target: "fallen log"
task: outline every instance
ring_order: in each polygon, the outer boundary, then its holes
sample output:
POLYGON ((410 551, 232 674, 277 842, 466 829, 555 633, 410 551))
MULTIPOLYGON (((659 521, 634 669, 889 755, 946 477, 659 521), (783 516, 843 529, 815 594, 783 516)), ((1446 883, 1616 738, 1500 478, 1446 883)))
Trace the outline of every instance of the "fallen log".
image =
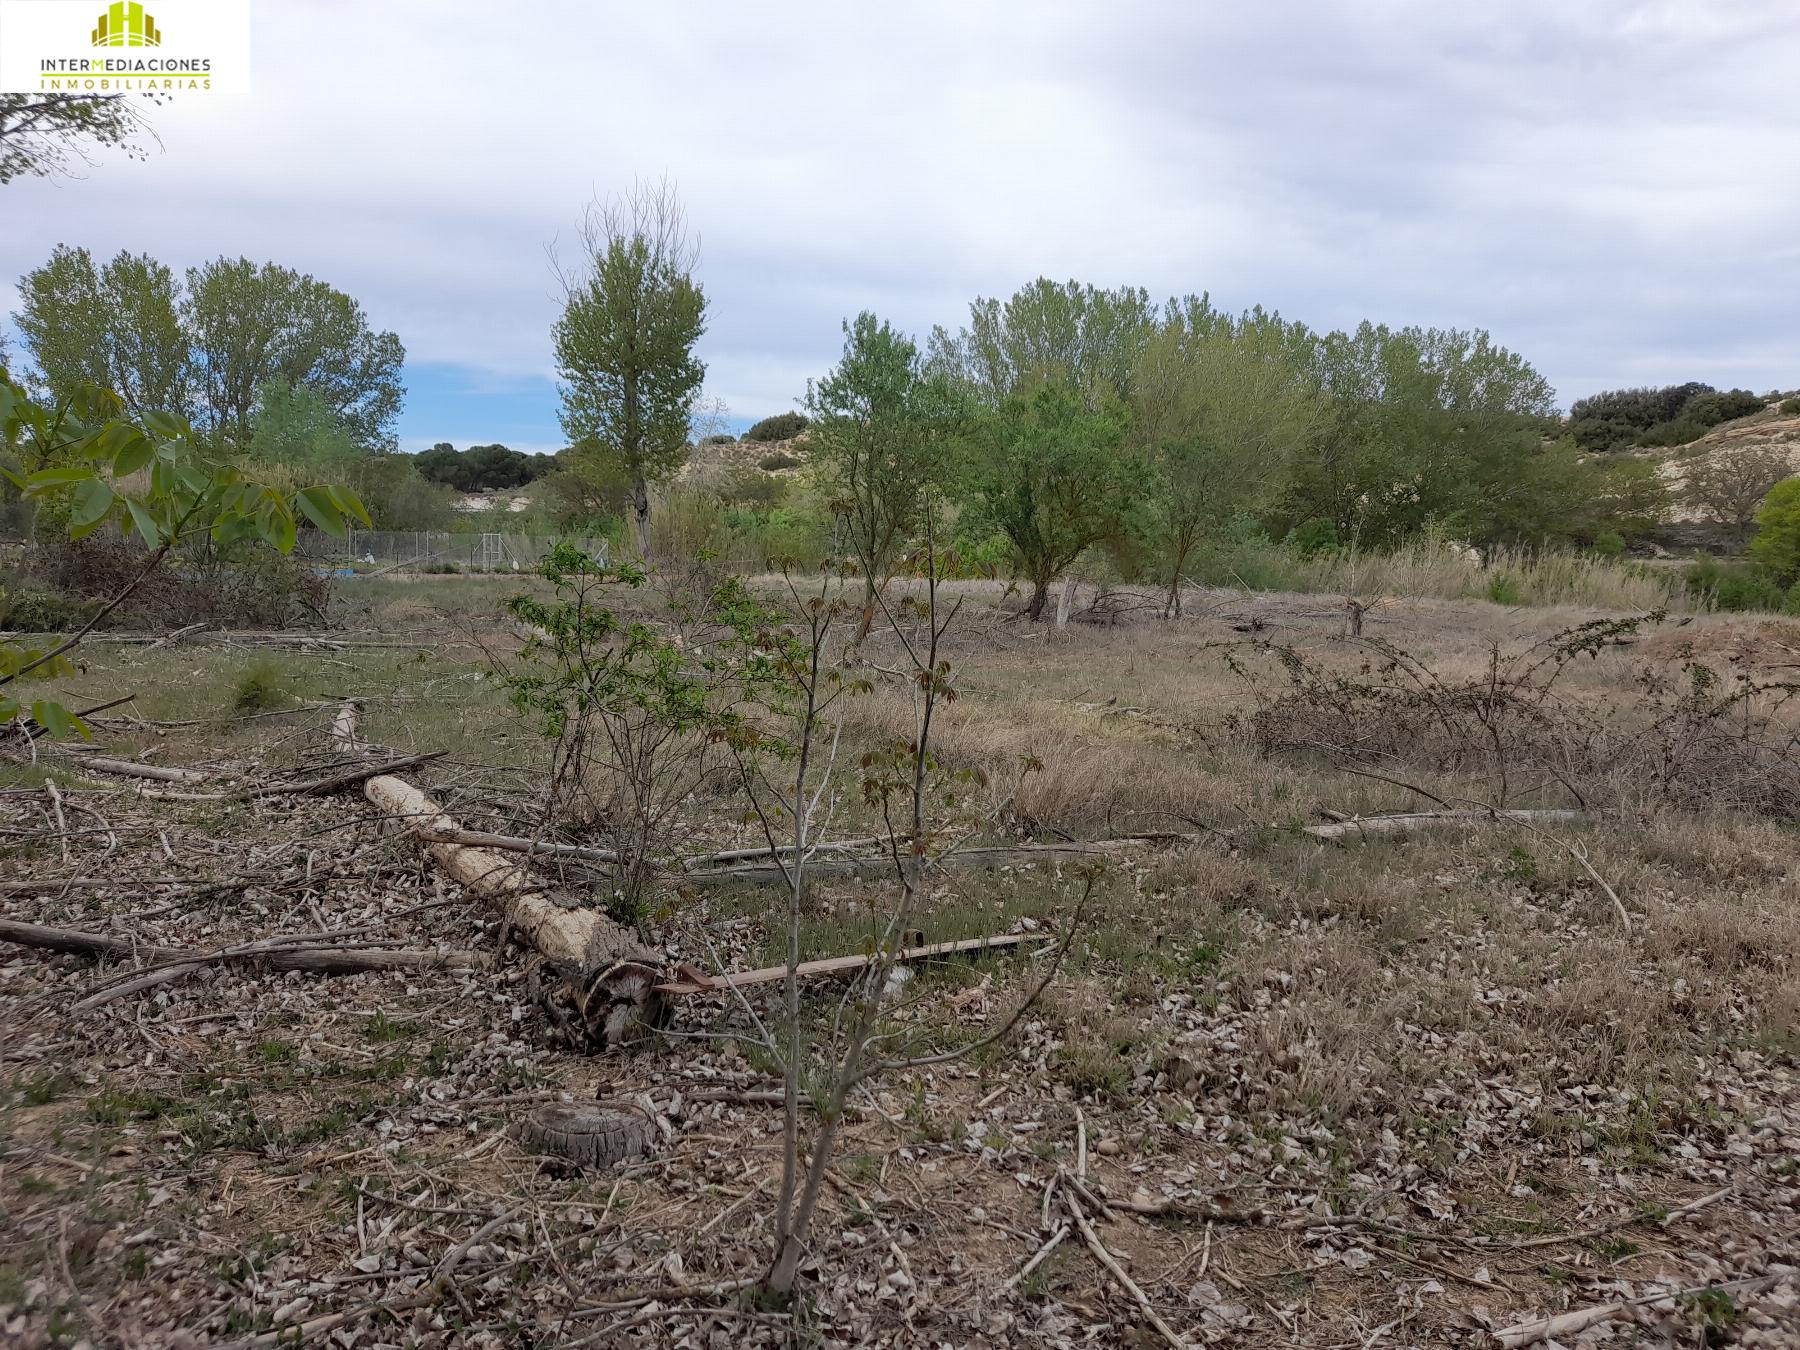
MULTIPOLYGON (((461 829, 427 794, 401 778, 385 774, 366 779, 363 793, 372 804, 424 840, 428 856, 467 891, 499 912, 507 927, 539 951, 559 977, 579 1025, 570 1028, 578 1040, 596 1049, 622 1044, 649 1028, 661 1027, 669 1018, 669 1004, 657 985, 666 980, 670 966, 663 954, 641 943, 634 933, 596 909, 567 907, 529 876, 521 862, 494 850, 444 840, 461 829)), ((341 746, 356 749, 354 706, 346 704, 333 722, 341 746)), ((551 1016, 568 1026, 562 1009, 552 1005, 551 1016)))
POLYGON ((215 775, 201 771, 169 766, 160 766, 76 752, 74 761, 83 768, 115 775, 172 783, 197 783, 218 781, 215 775))
POLYGON ((1406 813, 1368 817, 1354 817, 1338 822, 1303 827, 1303 833, 1319 839, 1395 835, 1440 825, 1582 819, 1586 813, 1568 809, 1540 809, 1536 810, 1466 810, 1406 813))

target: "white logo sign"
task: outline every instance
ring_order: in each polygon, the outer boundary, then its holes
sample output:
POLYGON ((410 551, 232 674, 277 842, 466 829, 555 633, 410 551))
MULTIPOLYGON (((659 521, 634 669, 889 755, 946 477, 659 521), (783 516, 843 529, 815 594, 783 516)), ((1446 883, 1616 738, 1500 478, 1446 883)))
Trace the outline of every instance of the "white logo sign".
POLYGON ((33 94, 240 93, 249 91, 249 0, 0 0, 0 92, 33 94))

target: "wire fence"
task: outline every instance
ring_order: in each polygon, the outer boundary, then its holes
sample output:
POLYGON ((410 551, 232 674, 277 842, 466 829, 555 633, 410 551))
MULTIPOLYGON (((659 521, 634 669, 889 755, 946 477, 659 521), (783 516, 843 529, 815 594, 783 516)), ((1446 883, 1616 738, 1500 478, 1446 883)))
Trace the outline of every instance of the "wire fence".
POLYGON ((319 531, 304 531, 296 543, 295 553, 311 560, 356 569, 438 566, 467 571, 507 572, 532 570, 560 542, 571 542, 604 564, 607 560, 608 541, 602 538, 497 532, 470 533, 466 532, 366 530, 351 529, 342 539, 319 531))

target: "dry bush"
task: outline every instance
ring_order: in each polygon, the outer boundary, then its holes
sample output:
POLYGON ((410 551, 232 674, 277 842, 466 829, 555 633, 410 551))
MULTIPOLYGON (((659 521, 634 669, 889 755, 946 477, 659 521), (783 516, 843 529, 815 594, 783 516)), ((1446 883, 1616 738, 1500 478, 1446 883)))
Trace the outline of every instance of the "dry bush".
MULTIPOLYGON (((106 619, 108 627, 157 629, 180 627, 203 622, 219 627, 280 628, 297 623, 320 626, 326 622, 332 593, 330 582, 303 560, 264 548, 240 547, 222 551, 204 543, 185 547, 172 561, 137 582, 128 599, 106 619)), ((77 604, 108 600, 135 581, 143 570, 147 554, 135 541, 112 536, 95 536, 76 542, 60 540, 36 546, 27 557, 27 574, 38 582, 78 599, 77 604)))
POLYGON ((1789 702, 1800 685, 1761 682, 1739 670, 1726 675, 1692 660, 1677 673, 1647 665, 1594 700, 1563 692, 1559 682, 1578 661, 1631 642, 1646 619, 1595 619, 1508 654, 1495 642, 1478 674, 1449 674, 1388 640, 1365 641, 1368 658, 1356 674, 1340 674, 1292 647, 1259 646, 1275 660, 1286 684, 1276 686, 1234 652, 1229 655, 1256 704, 1240 724, 1263 755, 1306 754, 1451 804, 1473 800, 1497 807, 1513 806, 1523 797, 1589 808, 1724 807, 1778 819, 1800 813, 1800 762, 1789 702), (1421 784, 1431 774, 1448 775, 1476 787, 1431 789, 1421 784))

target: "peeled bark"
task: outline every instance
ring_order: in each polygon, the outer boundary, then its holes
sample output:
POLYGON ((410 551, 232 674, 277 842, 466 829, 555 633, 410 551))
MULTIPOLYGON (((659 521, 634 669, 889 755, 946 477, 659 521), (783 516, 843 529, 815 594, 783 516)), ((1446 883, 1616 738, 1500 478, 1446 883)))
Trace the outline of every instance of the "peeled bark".
MULTIPOLYGON (((529 875, 520 859, 492 850, 440 840, 424 845, 430 858, 469 892, 495 908, 513 930, 545 957, 559 978, 579 1025, 571 1029, 590 1046, 603 1048, 621 1044, 668 1020, 669 1004, 656 986, 672 977, 664 956, 644 946, 633 933, 596 909, 564 907, 529 875)), ((459 826, 425 793, 400 778, 384 775, 367 780, 364 795, 385 814, 428 839, 459 833, 459 826)))

